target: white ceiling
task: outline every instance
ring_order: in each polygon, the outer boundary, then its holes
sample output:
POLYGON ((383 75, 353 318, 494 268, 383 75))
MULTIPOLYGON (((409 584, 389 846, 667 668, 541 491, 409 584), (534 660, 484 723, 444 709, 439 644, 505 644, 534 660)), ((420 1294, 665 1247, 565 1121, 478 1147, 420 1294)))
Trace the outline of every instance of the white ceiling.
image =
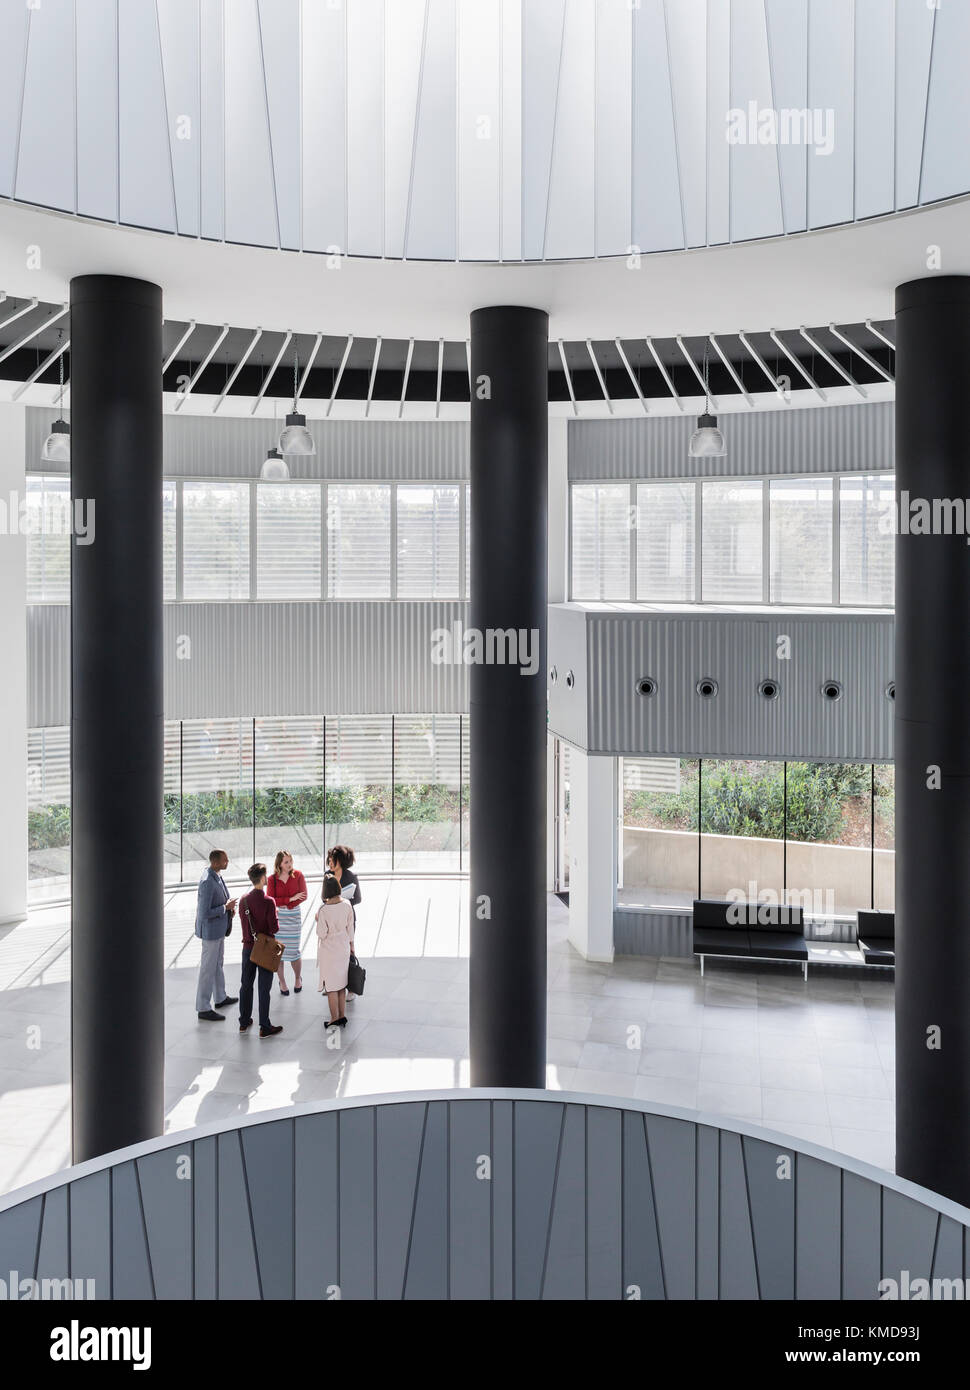
POLYGON ((0 291, 50 302, 67 300, 71 276, 94 272, 124 274, 154 280, 163 287, 166 319, 365 337, 465 339, 472 308, 510 302, 548 309, 551 337, 572 340, 727 333, 891 318, 895 284, 934 273, 927 261, 932 247, 939 247, 938 271, 970 275, 970 201, 964 199, 848 227, 738 245, 645 257, 632 269, 625 259, 525 265, 448 264, 343 258, 331 269, 325 257, 238 246, 110 226, 0 202, 0 291))

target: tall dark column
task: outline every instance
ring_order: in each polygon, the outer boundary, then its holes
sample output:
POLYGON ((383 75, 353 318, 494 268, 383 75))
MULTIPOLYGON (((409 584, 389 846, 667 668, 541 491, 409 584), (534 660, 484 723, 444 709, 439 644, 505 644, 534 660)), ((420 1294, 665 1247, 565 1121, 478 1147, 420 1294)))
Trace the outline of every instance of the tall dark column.
POLYGON ((163 970, 162 395, 162 293, 156 285, 123 277, 89 274, 71 282, 71 470, 74 504, 87 506, 90 544, 71 543, 72 752, 72 1095, 73 1155, 75 1163, 162 1133, 164 1041, 163 970))
POLYGON ((896 694, 895 717, 896 801, 896 1166, 899 1174, 961 1203, 970 1205, 970 908, 964 871, 970 846, 970 553, 966 534, 916 533, 918 500, 970 499, 967 384, 970 379, 970 277, 940 277, 906 283, 896 290, 896 472, 899 524, 896 545, 896 694))
POLYGON ((479 661, 469 646, 470 714, 470 1061, 473 1086, 545 1087, 546 1019, 546 700, 548 315, 543 311, 515 306, 478 309, 471 316, 471 572, 469 640, 482 642, 479 661), (531 661, 535 673, 522 673, 531 661))

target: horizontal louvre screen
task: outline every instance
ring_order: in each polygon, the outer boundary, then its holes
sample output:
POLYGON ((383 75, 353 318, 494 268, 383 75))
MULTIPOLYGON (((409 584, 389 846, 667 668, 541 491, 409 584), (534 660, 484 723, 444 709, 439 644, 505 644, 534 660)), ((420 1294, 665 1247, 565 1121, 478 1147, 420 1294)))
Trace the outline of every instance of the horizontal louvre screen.
POLYGON ((702 511, 702 532, 703 600, 710 602, 760 602, 763 598, 763 487, 760 481, 732 480, 705 480, 703 484, 702 511))
POLYGON ((174 601, 177 597, 177 503, 178 491, 176 482, 165 482, 163 486, 162 501, 163 531, 163 597, 165 601, 174 601))
POLYGON ((457 486, 427 487, 399 486, 397 490, 397 597, 402 598, 455 598, 459 591, 459 494, 457 486))
POLYGON ((642 484, 637 487, 637 599, 644 600, 691 601, 694 597, 695 507, 695 485, 691 482, 665 484, 642 484))
POLYGON ((891 606, 894 601, 894 570, 895 480, 893 475, 865 475, 840 479, 840 603, 847 604, 891 606))
POLYGON ((30 475, 26 481, 26 499, 27 513, 22 524, 26 531, 27 573, 27 602, 68 602, 70 598, 70 542, 72 514, 69 477, 58 475, 30 475))
POLYGON ((184 572, 184 598, 203 600, 241 600, 250 598, 250 554, 249 511, 250 491, 248 483, 187 481, 183 484, 184 572))
POLYGON ((29 729, 27 742, 28 812, 47 806, 70 804, 70 732, 67 726, 29 729))
POLYGON ((676 758, 623 758, 623 790, 638 791, 678 795, 681 789, 681 767, 680 760, 676 758))
POLYGON ((319 599, 321 595, 321 485, 314 483, 259 483, 256 487, 257 547, 257 599, 319 599))
POLYGON ((626 484, 612 485, 577 485, 572 488, 571 557, 571 597, 577 600, 621 600, 630 599, 630 487, 626 484))
POLYGON ((328 597, 333 598, 389 598, 391 593, 391 489, 386 486, 328 486, 328 597))
POLYGON ((831 478, 800 478, 796 479, 772 479, 769 490, 771 581, 770 596, 772 602, 800 604, 830 604, 833 600, 833 482, 831 478))

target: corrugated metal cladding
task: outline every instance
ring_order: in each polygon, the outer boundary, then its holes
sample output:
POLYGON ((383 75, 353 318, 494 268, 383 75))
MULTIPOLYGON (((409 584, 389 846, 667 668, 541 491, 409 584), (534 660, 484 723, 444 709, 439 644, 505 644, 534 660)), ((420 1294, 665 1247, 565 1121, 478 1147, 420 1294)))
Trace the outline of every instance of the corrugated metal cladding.
MULTIPOLYGON (((893 758, 893 704, 885 691, 894 678, 894 622, 892 614, 794 614, 780 610, 773 614, 641 615, 630 613, 586 613, 587 677, 587 750, 592 753, 652 756, 695 756, 883 761, 893 758), (779 698, 770 701, 758 693, 759 682, 770 677, 780 684, 779 698), (840 681, 844 691, 837 701, 826 700, 819 690, 825 681, 840 681), (715 698, 698 696, 695 684, 708 676, 719 686, 715 698), (637 682, 648 675, 660 683, 656 694, 644 697, 636 691, 637 682), (790 638, 791 659, 778 659, 780 637, 790 638)), ((563 714, 572 693, 561 689, 551 723, 552 731, 576 741, 577 719, 563 714)), ((561 665, 557 623, 550 623, 549 664, 561 665)))
MULTIPOLYGON (((293 479, 319 478, 341 480, 409 481, 466 481, 469 475, 469 427, 467 422, 311 421, 307 423, 318 447, 316 456, 288 459, 293 479)), ((206 418, 166 414, 164 418, 164 476, 256 478, 269 445, 274 444, 283 422, 235 417, 206 418)), ((26 453, 28 471, 57 471, 39 462, 43 442, 50 428, 51 411, 31 407, 27 410, 26 453)))
POLYGON ((570 480, 596 480, 706 476, 792 475, 843 472, 885 472, 894 470, 894 405, 888 402, 822 408, 795 408, 723 416, 721 423, 727 446, 727 458, 688 459, 689 440, 696 423, 693 416, 568 422, 568 470, 570 480))
MULTIPOLYGON (((464 666, 431 664, 432 630, 466 619, 466 604, 459 602, 400 602, 344 603, 168 604, 164 611, 165 671, 165 716, 172 719, 329 714, 467 713, 467 672, 464 666)), ((65 725, 70 717, 70 620, 67 606, 28 606, 29 726, 65 725)))

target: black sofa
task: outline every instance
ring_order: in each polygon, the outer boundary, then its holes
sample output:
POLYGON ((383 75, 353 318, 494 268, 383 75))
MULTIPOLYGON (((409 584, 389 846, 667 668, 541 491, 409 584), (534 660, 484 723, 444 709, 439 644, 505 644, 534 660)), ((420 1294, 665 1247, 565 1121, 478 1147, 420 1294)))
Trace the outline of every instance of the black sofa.
POLYGON ((800 963, 804 974, 807 979, 808 948, 804 933, 803 909, 796 906, 698 899, 693 902, 693 953, 699 957, 702 976, 706 956, 800 963))
POLYGON ((895 937, 894 912, 867 910, 859 910, 857 917, 857 943, 866 965, 886 967, 895 967, 895 937))

